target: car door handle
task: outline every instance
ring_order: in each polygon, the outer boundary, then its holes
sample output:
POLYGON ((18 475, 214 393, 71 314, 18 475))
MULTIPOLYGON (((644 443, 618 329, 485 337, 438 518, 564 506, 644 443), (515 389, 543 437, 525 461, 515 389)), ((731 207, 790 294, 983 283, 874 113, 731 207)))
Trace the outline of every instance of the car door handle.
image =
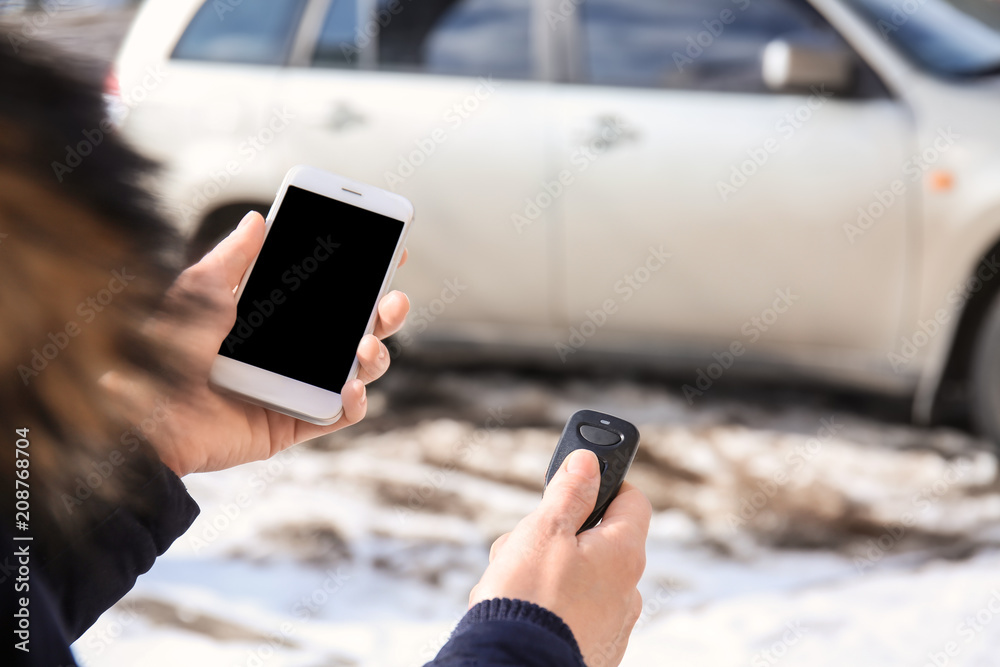
POLYGON ((325 126, 330 129, 336 132, 341 132, 355 126, 363 125, 366 121, 366 117, 349 104, 345 102, 339 102, 331 109, 327 115, 325 126))
POLYGON ((620 143, 638 140, 638 132, 622 117, 614 114, 603 114, 596 117, 592 129, 585 133, 585 145, 589 146, 602 151, 607 150, 620 143))

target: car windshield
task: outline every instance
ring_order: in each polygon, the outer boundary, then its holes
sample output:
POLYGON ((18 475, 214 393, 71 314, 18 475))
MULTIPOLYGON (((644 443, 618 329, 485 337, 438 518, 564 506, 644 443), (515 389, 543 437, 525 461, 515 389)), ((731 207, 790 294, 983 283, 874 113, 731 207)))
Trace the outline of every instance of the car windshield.
POLYGON ((950 77, 973 77, 1000 73, 1000 4, 987 0, 846 0, 869 20, 885 40, 892 44, 912 61, 931 72, 950 77))

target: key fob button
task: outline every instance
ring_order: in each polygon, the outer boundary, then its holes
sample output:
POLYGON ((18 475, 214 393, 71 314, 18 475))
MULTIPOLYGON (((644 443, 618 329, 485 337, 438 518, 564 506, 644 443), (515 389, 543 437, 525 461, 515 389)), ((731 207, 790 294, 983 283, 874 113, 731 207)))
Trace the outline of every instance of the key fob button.
POLYGON ((567 422, 557 443, 545 475, 545 486, 549 483, 569 454, 578 449, 587 449, 597 456, 600 468, 600 484, 594 509, 581 526, 578 533, 596 526, 617 494, 634 459, 639 442, 640 435, 635 426, 626 421, 611 415, 590 410, 580 410, 572 415, 567 422))
POLYGON ((587 441, 596 445, 605 446, 615 445, 621 442, 622 439, 620 435, 611 431, 585 424, 580 426, 580 434, 587 441))

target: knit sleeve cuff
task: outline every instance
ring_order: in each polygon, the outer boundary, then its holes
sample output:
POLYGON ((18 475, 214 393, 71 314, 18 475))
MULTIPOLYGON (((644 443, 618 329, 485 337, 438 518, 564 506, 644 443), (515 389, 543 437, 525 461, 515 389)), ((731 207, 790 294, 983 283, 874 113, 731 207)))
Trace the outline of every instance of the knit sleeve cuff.
POLYGON ((575 654, 579 655, 580 651, 576 640, 567 624, 558 616, 552 612, 536 604, 524 601, 505 598, 495 598, 478 603, 470 610, 456 629, 456 633, 462 628, 463 624, 492 621, 526 622, 531 623, 549 631, 567 643, 575 654))
POLYGON ((578 645, 570 629, 562 619, 550 611, 535 604, 520 600, 495 598, 475 605, 460 621, 448 642, 429 666, 437 667, 585 667, 578 645))

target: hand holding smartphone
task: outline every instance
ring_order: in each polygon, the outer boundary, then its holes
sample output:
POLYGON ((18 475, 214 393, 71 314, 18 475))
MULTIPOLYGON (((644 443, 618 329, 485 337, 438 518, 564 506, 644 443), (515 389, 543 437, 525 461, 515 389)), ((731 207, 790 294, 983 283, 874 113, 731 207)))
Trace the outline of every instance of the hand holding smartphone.
POLYGON ((358 373, 356 350, 362 338, 374 329, 379 301, 386 291, 400 260, 413 214, 412 204, 398 195, 310 167, 296 166, 287 173, 267 217, 263 247, 237 287, 237 321, 221 346, 209 376, 213 386, 239 395, 246 400, 315 424, 333 424, 342 415, 341 387, 358 373))

